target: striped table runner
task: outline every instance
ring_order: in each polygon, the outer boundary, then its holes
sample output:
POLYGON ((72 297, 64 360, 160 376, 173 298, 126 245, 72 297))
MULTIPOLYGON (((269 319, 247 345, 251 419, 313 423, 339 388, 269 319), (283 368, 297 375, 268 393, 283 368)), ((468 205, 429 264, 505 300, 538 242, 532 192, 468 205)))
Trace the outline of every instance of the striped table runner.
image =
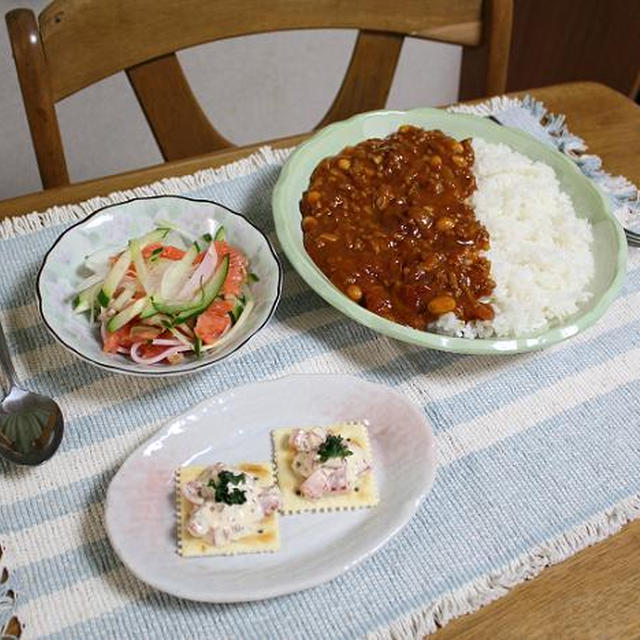
MULTIPOLYGON (((48 464, 36 469, 18 469, 0 461, 0 577, 5 566, 9 577, 0 587, 0 616, 16 614, 24 625, 23 638, 269 638, 417 638, 505 593, 507 589, 616 530, 640 512, 640 250, 631 250, 628 273, 622 293, 599 324, 573 339, 539 353, 500 357, 471 357, 424 350, 379 336, 339 314, 311 292, 287 263, 283 299, 272 322, 238 354, 213 369, 182 378, 144 379, 115 375, 83 363, 57 345, 40 322, 34 302, 34 279, 43 254, 64 228, 98 206, 138 195, 177 193, 217 200, 245 213, 273 236, 269 196, 287 152, 267 150, 220 170, 175 179, 84 203, 4 222, 0 229, 4 271, 0 293, 0 318, 6 328, 19 376, 26 386, 58 398, 68 424, 61 450, 48 464), (423 409, 435 427, 440 465, 433 489, 410 524, 382 550, 353 570, 327 584, 293 595, 261 602, 219 606, 186 602, 155 591, 131 576, 114 554, 104 534, 104 494, 111 478, 130 452, 158 428, 165 419, 220 391, 243 383, 299 372, 349 373, 396 387, 423 409)), ((543 108, 529 99, 523 103, 501 99, 480 107, 482 113, 494 112, 566 151, 580 152, 580 143, 553 117, 540 124, 543 108)), ((584 171, 608 189, 618 208, 634 206, 628 183, 613 180, 578 152, 584 171)))

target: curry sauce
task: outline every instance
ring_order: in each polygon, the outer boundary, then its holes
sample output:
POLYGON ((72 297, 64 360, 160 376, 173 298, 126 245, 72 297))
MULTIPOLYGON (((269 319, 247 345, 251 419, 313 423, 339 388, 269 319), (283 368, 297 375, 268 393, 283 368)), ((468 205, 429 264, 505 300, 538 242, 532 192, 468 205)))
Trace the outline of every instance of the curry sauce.
POLYGON ((384 139, 368 139, 320 162, 311 175, 310 183, 300 202, 305 248, 320 270, 349 298, 382 317, 419 329, 425 329, 442 314, 452 312, 465 321, 493 319, 493 308, 482 299, 490 295, 495 285, 490 276, 490 262, 481 254, 489 248, 488 232, 475 217, 468 200, 477 187, 473 173, 474 155, 470 139, 458 141, 437 130, 426 130, 406 125, 384 139))

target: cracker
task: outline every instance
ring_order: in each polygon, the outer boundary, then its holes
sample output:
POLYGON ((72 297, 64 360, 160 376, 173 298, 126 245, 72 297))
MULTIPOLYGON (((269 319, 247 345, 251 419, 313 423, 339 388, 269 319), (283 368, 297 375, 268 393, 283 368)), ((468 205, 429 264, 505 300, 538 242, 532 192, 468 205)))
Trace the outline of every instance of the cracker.
MULTIPOLYGON (((328 495, 315 500, 308 499, 296 493, 304 479, 293 471, 292 462, 296 452, 288 446, 289 435, 296 429, 286 428, 272 431, 273 446, 277 478, 282 498, 282 512, 287 514, 307 512, 353 509, 376 506, 379 500, 372 468, 360 477, 355 488, 348 492, 339 494, 328 495)), ((367 452, 369 458, 373 460, 370 444, 366 427, 361 422, 345 422, 331 425, 325 428, 331 433, 340 436, 357 444, 367 452)))
MULTIPOLYGON (((191 536, 186 529, 186 525, 192 506, 182 495, 181 489, 186 483, 195 479, 205 470, 206 466, 185 466, 176 470, 177 532, 177 542, 178 554, 183 557, 229 555, 251 553, 272 552, 279 549, 279 539, 278 516, 276 512, 269 514, 261 522, 258 530, 262 532, 249 535, 221 546, 215 546, 207 543, 201 539, 191 536)), ((271 463, 243 463, 230 466, 257 477, 259 485, 267 487, 273 485, 273 468, 271 463)))

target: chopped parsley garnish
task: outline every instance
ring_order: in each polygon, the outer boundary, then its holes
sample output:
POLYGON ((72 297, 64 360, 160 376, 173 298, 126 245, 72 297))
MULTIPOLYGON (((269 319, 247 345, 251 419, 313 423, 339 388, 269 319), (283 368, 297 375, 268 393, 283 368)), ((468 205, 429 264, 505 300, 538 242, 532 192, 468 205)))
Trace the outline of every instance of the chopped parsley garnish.
POLYGON ((244 473, 235 474, 228 470, 224 470, 218 473, 218 480, 217 484, 212 478, 208 481, 207 486, 215 490, 215 501, 230 505, 236 505, 243 504, 247 501, 246 492, 238 488, 237 486, 231 489, 229 485, 238 485, 245 482, 246 478, 244 473))
POLYGON ((343 440, 342 436, 330 434, 318 448, 318 455, 321 462, 326 462, 328 459, 337 457, 344 458, 354 454, 346 445, 343 440))
POLYGON ((255 273, 251 272, 252 273, 249 273, 248 277, 251 282, 259 282, 260 278, 255 273))
POLYGON ((153 249, 150 255, 150 261, 152 262, 156 261, 159 257, 163 250, 163 247, 158 247, 154 249, 153 249))

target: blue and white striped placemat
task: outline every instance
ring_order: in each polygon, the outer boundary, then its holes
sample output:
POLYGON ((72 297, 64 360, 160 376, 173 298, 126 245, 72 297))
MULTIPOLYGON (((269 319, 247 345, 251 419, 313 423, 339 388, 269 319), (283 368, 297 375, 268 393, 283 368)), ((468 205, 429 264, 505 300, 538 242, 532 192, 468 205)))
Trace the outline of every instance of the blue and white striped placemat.
MULTIPOLYGON (((20 378, 28 387, 56 397, 65 412, 67 428, 60 452, 46 466, 22 470, 0 462, 0 537, 10 581, 0 585, 0 615, 16 613, 24 625, 23 638, 236 638, 417 638, 505 593, 507 589, 618 529, 640 511, 640 250, 630 250, 629 269, 622 293, 598 325, 564 343, 539 353, 500 357, 469 357, 424 350, 379 336, 339 314, 308 289, 287 263, 283 299, 271 324, 233 358, 210 370, 182 378, 144 379, 115 375, 81 362, 54 343, 40 322, 34 301, 34 279, 42 257, 57 235, 72 221, 103 204, 152 193, 180 193, 217 200, 243 212, 273 235, 269 196, 286 153, 267 150, 221 170, 205 172, 18 219, 0 225, 3 272, 0 290, 0 309, 20 378), (187 602, 156 592, 133 577, 116 558, 105 536, 103 517, 105 491, 112 476, 131 451, 153 433, 164 420, 215 393, 244 383, 299 372, 347 372, 396 387, 424 409, 436 429, 440 465, 433 489, 412 522, 382 550, 355 569, 326 584, 301 593, 261 602, 220 606, 187 602)), ((575 139, 553 118, 540 127, 541 106, 529 100, 522 104, 503 99, 481 108, 501 112, 503 117, 569 151, 575 150, 575 139)), ((634 202, 630 189, 583 162, 585 171, 605 186, 624 186, 612 195, 620 208, 634 202)))

